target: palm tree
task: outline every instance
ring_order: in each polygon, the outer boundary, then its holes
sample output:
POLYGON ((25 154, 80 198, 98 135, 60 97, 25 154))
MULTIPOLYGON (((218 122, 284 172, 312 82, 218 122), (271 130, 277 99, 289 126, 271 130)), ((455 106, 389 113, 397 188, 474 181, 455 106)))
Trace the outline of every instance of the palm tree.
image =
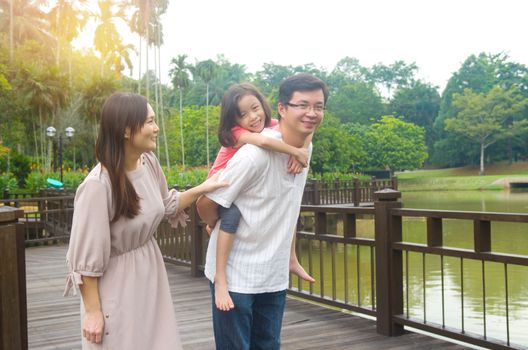
POLYGON ((206 85, 206 152, 207 166, 210 167, 209 142, 209 127, 208 118, 209 96, 209 86, 211 81, 215 78, 217 71, 217 64, 210 59, 203 61, 199 62, 196 66, 196 71, 198 76, 203 80, 206 85))
POLYGON ((49 44, 54 40, 49 33, 49 24, 46 18, 46 14, 41 10, 42 6, 46 4, 46 0, 0 0, 0 31, 1 32, 9 33, 10 58, 11 62, 13 59, 14 47, 16 43, 20 44, 26 40, 31 39, 44 43, 49 44))
POLYGON ((71 41, 78 36, 85 26, 88 19, 88 13, 82 9, 82 6, 86 5, 87 0, 80 0, 74 1, 68 0, 58 0, 55 5, 48 14, 51 32, 55 35, 57 45, 56 52, 56 63, 59 67, 60 63, 61 48, 64 43, 69 47, 70 57, 72 48, 71 41), (77 2, 79 6, 75 6, 77 2))
MULTIPOLYGON (((56 111, 65 104, 68 91, 64 75, 60 74, 59 70, 55 67, 44 69, 32 66, 21 68, 19 74, 15 80, 15 87, 20 93, 22 100, 34 111, 38 111, 39 121, 39 127, 44 129, 47 124, 53 124, 56 111)), ((48 158, 45 157, 44 148, 45 141, 43 129, 39 131, 40 141, 39 145, 37 134, 37 127, 34 119, 32 120, 36 155, 38 155, 40 147, 40 154, 42 162, 42 166, 49 166, 48 158)))
POLYGON ((116 56, 120 56, 124 50, 122 49, 128 47, 122 44, 122 40, 117 30, 116 23, 117 19, 125 19, 125 11, 123 7, 119 6, 119 2, 115 0, 99 0, 99 12, 93 15, 99 23, 95 30, 94 45, 96 50, 100 52, 102 60, 101 71, 101 77, 103 74, 103 70, 104 64, 108 61, 115 63, 116 56))
POLYGON ((181 154, 182 158, 182 165, 185 170, 185 158, 184 145, 183 126, 182 103, 183 93, 183 89, 189 86, 190 82, 189 76, 190 70, 190 66, 186 63, 187 55, 179 55, 171 60, 171 65, 174 67, 170 69, 169 75, 170 75, 172 79, 173 86, 179 90, 179 103, 180 125, 181 154))
POLYGON ((82 109, 86 119, 89 123, 91 122, 93 128, 92 132, 93 140, 93 145, 95 145, 100 112, 104 102, 111 94, 117 90, 117 82, 114 76, 94 76, 83 90, 82 93, 82 109))

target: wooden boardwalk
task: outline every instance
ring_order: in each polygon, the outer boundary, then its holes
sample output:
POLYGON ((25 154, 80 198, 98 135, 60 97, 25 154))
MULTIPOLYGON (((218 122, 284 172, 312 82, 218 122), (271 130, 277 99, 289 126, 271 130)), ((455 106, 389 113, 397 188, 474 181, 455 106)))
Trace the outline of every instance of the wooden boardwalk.
MULTIPOLYGON (((385 337, 376 333, 374 321, 365 319, 290 298, 288 297, 282 332, 282 349, 444 349, 448 350, 467 349, 466 347, 416 333, 408 333, 399 337, 385 337)), ((80 348, 80 330, 79 301, 78 297, 62 297, 66 273, 65 261, 66 245, 26 248, 29 349, 58 349, 71 350, 80 348)), ((211 316, 211 304, 208 283, 205 278, 195 278, 190 276, 189 269, 168 263, 167 267, 174 305, 184 349, 214 349, 211 316)))

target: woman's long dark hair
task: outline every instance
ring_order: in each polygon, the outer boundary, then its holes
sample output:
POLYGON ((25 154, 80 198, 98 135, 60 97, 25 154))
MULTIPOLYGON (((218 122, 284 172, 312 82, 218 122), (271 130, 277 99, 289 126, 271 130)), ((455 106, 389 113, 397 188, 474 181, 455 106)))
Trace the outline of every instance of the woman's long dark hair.
POLYGON ((261 104, 265 114, 265 126, 269 125, 272 116, 270 107, 265 98, 256 87, 248 83, 244 83, 240 84, 233 84, 225 93, 221 105, 221 111, 218 134, 219 142, 225 147, 233 147, 236 143, 232 135, 231 130, 236 124, 236 119, 241 115, 238 106, 239 101, 246 95, 252 95, 256 97, 261 104))
POLYGON ((130 131, 130 138, 132 138, 136 132, 140 130, 146 120, 148 111, 147 108, 148 103, 145 97, 135 94, 118 92, 110 96, 105 102, 102 109, 100 127, 95 149, 95 155, 98 161, 106 168, 111 182, 114 207, 114 215, 111 222, 117 221, 121 215, 130 218, 134 218, 140 212, 139 197, 132 184, 126 175, 125 166, 125 133, 128 128, 130 131))

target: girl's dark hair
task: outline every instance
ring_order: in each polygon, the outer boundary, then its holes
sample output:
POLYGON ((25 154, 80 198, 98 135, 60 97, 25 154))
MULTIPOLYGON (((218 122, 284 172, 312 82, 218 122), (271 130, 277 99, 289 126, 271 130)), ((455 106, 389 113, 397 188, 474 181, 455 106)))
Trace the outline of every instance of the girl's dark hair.
POLYGON ((232 147, 236 144, 236 140, 232 136, 231 130, 236 124, 236 119, 241 115, 238 106, 239 101, 246 95, 252 95, 256 97, 261 104, 265 114, 265 126, 268 126, 271 120, 271 109, 265 98, 259 90, 251 84, 247 83, 233 84, 225 93, 222 100, 220 120, 218 134, 219 142, 225 147, 232 147))
POLYGON ((111 182, 113 203, 114 203, 114 216, 110 222, 114 222, 118 220, 120 216, 125 216, 128 218, 134 218, 140 212, 139 197, 132 184, 126 175, 125 166, 125 130, 130 129, 130 139, 141 129, 146 120, 148 111, 147 107, 148 103, 145 97, 135 94, 117 92, 110 96, 104 103, 101 114, 100 128, 95 149, 95 155, 98 161, 106 168, 111 182))

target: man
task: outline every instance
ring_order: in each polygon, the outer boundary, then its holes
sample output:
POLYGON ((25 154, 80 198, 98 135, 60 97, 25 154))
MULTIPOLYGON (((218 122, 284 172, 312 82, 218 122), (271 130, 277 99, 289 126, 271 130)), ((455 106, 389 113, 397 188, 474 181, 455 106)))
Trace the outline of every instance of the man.
MULTIPOLYGON (((242 215, 226 268, 229 292, 235 307, 229 311, 220 311, 215 307, 214 285, 211 284, 213 307, 213 324, 217 349, 260 349, 271 350, 280 348, 280 334, 290 269, 293 273, 310 278, 299 264, 290 266, 290 250, 294 248, 294 235, 308 169, 304 169, 302 173, 295 175, 287 173, 288 155, 263 149, 252 145, 244 145, 231 160, 219 179, 229 181, 230 186, 208 194, 208 198, 224 207, 228 207, 235 202, 242 215)), ((328 90, 323 81, 309 74, 298 74, 287 79, 280 85, 278 106, 279 124, 275 129, 265 129, 262 134, 277 138, 294 147, 302 147, 320 124, 323 119, 328 90)), ((211 235, 206 258, 205 275, 213 284, 215 276, 216 242, 219 225, 217 224, 211 235)), ((215 207, 202 205, 199 211, 206 222, 214 221, 217 215, 215 207)))

